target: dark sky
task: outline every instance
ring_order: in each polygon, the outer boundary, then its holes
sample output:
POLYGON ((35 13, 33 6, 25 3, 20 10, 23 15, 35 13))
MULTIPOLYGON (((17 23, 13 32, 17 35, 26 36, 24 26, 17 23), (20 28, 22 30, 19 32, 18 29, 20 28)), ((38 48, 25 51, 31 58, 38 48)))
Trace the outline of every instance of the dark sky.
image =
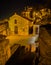
POLYGON ((47 0, 49 1, 45 0, 0 0, 0 19, 8 18, 10 16, 15 12, 17 12, 19 15, 20 11, 22 11, 23 10, 25 6, 33 6, 33 8, 36 4, 38 8, 39 3, 41 5, 47 4, 46 3, 51 1, 47 0))

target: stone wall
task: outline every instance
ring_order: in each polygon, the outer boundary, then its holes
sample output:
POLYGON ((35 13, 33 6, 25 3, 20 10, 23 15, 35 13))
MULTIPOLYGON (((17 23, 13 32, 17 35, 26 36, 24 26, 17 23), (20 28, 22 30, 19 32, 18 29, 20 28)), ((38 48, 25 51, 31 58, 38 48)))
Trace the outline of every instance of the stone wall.
POLYGON ((47 31, 44 27, 41 27, 40 30, 40 35, 39 39, 40 45, 40 61, 39 65, 51 65, 51 37, 47 31))

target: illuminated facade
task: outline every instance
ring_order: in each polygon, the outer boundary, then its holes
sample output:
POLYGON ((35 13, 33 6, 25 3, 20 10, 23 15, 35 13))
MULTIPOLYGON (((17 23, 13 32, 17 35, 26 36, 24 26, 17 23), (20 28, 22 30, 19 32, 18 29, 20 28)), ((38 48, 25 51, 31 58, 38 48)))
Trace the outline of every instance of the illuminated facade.
POLYGON ((15 13, 13 16, 11 16, 8 22, 9 22, 9 27, 12 35, 13 34, 24 35, 28 35, 28 23, 29 21, 23 18, 15 13))
POLYGON ((25 10, 20 14, 24 17, 30 19, 30 13, 33 8, 31 7, 25 7, 25 10))
POLYGON ((36 32, 39 33, 38 30, 39 32, 39 25, 34 25, 33 22, 30 21, 20 16, 15 13, 14 15, 9 18, 8 23, 9 21, 10 34, 11 34, 15 35, 13 34, 21 35, 29 35, 30 34, 35 35, 36 32), (36 31, 35 32, 35 30, 36 30, 36 31))

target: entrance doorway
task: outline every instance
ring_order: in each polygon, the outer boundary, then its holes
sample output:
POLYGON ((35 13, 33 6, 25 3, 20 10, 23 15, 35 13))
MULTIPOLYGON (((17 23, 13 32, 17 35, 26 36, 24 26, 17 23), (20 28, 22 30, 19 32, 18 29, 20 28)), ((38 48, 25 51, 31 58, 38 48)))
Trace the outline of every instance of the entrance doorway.
POLYGON ((30 27, 29 25, 29 34, 33 34, 33 26, 30 27))
POLYGON ((18 34, 18 27, 16 25, 14 28, 14 33, 17 34, 18 34))

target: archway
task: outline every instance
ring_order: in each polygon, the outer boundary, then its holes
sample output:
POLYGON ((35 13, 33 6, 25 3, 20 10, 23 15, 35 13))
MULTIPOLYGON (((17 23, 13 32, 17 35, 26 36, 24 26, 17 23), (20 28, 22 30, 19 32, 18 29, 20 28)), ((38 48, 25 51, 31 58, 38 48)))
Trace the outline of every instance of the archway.
POLYGON ((29 34, 33 34, 33 26, 30 27, 29 25, 29 34))

